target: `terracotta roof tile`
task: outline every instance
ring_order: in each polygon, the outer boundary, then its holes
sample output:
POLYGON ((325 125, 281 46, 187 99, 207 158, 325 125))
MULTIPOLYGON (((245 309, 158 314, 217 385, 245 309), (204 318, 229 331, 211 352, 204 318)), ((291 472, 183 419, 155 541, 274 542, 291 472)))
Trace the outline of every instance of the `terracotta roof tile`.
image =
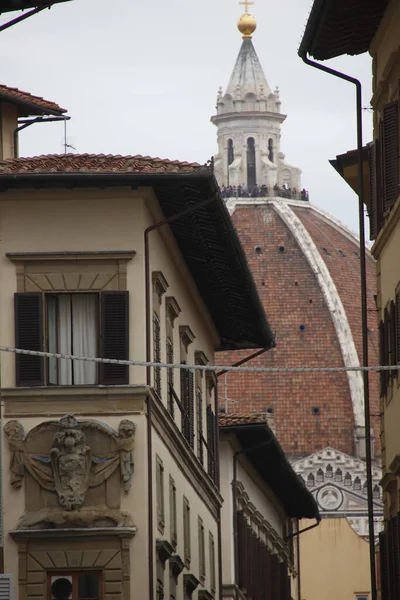
POLYGON ((222 427, 235 427, 240 425, 259 424, 266 424, 270 426, 273 421, 273 417, 263 413, 239 414, 233 414, 219 413, 219 425, 222 427))
POLYGON ((150 174, 159 173, 190 173, 205 168, 197 163, 183 162, 138 155, 132 156, 93 154, 62 154, 60 155, 45 155, 27 158, 9 159, 0 161, 0 175, 13 174, 30 174, 69 173, 102 173, 106 174, 115 173, 123 174, 136 173, 150 174))
POLYGON ((8 101, 14 103, 26 105, 28 104, 37 108, 39 113, 50 113, 52 114, 57 113, 61 114, 67 112, 67 110, 61 107, 56 103, 46 100, 41 97, 33 95, 27 92, 20 90, 17 88, 13 88, 0 84, 0 98, 8 101))

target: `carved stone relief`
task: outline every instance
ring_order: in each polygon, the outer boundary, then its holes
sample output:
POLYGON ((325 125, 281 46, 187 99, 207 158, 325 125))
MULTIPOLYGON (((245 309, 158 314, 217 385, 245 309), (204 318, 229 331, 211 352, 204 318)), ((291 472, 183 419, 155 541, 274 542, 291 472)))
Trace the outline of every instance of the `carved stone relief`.
POLYGON ((73 415, 66 415, 58 421, 47 421, 33 428, 26 437, 21 423, 14 420, 8 422, 4 428, 12 455, 10 463, 11 485, 16 489, 21 489, 25 477, 26 508, 28 512, 20 519, 19 528, 33 528, 119 526, 131 524, 129 515, 119 510, 120 496, 118 481, 127 494, 131 486, 133 470, 133 447, 136 424, 125 419, 120 422, 118 433, 107 426, 92 420, 77 421, 73 415))

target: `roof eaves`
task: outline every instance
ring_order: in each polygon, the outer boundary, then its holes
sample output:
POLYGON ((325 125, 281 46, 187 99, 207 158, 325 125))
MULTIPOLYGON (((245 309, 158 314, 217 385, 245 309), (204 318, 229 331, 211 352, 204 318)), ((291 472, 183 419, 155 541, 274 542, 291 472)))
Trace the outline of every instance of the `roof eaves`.
POLYGON ((67 109, 59 107, 59 111, 58 109, 46 107, 45 104, 48 101, 43 100, 43 105, 40 101, 36 102, 33 96, 31 100, 16 97, 9 93, 0 90, 0 99, 4 100, 8 103, 26 107, 31 115, 44 115, 61 116, 67 112, 67 109))

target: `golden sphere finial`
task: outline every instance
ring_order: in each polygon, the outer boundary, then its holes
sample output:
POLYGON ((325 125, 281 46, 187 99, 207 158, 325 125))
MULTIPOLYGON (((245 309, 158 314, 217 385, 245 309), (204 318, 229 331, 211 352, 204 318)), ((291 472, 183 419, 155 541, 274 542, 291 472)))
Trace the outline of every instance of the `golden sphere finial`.
POLYGON ((248 6, 254 2, 247 0, 238 3, 245 6, 245 12, 240 18, 237 25, 238 29, 242 34, 244 39, 251 39, 252 35, 256 29, 257 26, 255 17, 248 12, 248 6))

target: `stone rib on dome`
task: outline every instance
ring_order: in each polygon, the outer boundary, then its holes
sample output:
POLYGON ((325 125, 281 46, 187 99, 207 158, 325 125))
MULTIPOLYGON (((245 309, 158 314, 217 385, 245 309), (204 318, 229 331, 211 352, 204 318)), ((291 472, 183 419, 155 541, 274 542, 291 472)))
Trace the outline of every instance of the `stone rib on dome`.
POLYGON ((247 93, 252 93, 259 97, 261 90, 267 97, 271 92, 269 86, 251 39, 244 39, 241 46, 231 77, 224 95, 230 95, 233 99, 239 95, 243 99, 247 93))
MULTIPOLYGON (((312 367, 341 366, 359 361, 362 351, 359 261, 357 240, 339 223, 310 204, 270 198, 260 199, 239 199, 229 202, 232 216, 272 327, 276 333, 277 347, 251 362, 255 366, 308 366, 312 367), (313 254, 312 261, 305 250, 308 245, 313 254)), ((356 451, 357 435, 364 422, 363 412, 362 380, 359 375, 349 377, 345 373, 315 374, 238 374, 230 373, 220 385, 220 405, 230 413, 273 412, 277 436, 286 452, 292 455, 308 455, 330 445, 351 455, 356 451)), ((369 352, 369 363, 378 364, 378 338, 375 301, 375 262, 368 252, 367 261, 369 352)), ((379 399, 378 375, 370 373, 370 394, 372 422, 376 447, 379 443, 379 399)), ((244 354, 233 353, 224 357, 231 364, 244 354)))

